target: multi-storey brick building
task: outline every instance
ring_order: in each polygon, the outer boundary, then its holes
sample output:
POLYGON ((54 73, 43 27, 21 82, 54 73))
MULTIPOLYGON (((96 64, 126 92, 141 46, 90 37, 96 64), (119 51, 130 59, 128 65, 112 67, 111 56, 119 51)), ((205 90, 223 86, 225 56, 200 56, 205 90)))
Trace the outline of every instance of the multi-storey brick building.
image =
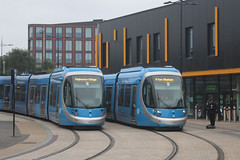
POLYGON ((95 35, 98 34, 98 23, 102 22, 102 20, 95 20, 88 22, 67 23, 59 24, 28 24, 28 49, 30 50, 31 54, 36 60, 36 66, 39 67, 46 60, 52 61, 57 67, 66 66, 89 66, 95 64, 95 35))

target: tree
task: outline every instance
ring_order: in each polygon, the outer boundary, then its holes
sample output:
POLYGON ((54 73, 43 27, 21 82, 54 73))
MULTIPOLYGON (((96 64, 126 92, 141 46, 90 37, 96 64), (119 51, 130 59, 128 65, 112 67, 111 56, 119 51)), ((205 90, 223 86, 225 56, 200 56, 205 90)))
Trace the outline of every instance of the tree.
POLYGON ((19 74, 24 73, 32 73, 36 71, 35 63, 35 59, 34 58, 30 56, 30 52, 26 50, 20 49, 12 49, 12 51, 8 52, 8 55, 10 56, 6 56, 6 74, 9 75, 10 75, 11 71, 11 69, 17 69, 17 71, 19 74))
POLYGON ((42 65, 40 69, 41 72, 45 72, 50 73, 55 69, 55 65, 50 61, 46 60, 42 63, 42 65))

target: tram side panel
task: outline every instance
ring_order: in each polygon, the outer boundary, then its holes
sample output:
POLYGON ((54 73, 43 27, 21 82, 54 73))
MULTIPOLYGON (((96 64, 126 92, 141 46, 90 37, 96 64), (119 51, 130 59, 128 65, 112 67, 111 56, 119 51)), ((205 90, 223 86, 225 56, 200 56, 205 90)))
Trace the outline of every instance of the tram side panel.
POLYGON ((0 110, 11 111, 12 109, 11 105, 12 93, 11 77, 9 76, 1 76, 0 79, 0 110))
POLYGON ((27 104, 28 113, 29 115, 41 118, 48 119, 47 112, 47 105, 48 93, 47 95, 48 90, 48 86, 50 74, 47 74, 43 75, 35 75, 31 76, 29 84, 28 97, 28 106, 27 104))
POLYGON ((27 75, 25 76, 17 76, 16 95, 15 93, 15 111, 18 113, 25 114, 26 116, 27 112, 27 107, 28 93, 28 89, 29 85, 28 87, 29 80, 31 76, 32 75, 27 75))

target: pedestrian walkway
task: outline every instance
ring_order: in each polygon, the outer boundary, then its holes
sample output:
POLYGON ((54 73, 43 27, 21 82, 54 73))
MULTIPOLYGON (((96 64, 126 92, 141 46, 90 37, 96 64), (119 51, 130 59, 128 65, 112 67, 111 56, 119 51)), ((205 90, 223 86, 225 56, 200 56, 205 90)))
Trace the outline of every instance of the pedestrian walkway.
POLYGON ((21 116, 16 117, 15 137, 13 137, 13 129, 12 114, 3 112, 0 111, 0 159, 4 159, 3 157, 16 154, 17 153, 19 154, 29 150, 30 149, 35 147, 47 139, 47 131, 41 126, 35 122, 29 119, 25 118, 21 118, 21 116))

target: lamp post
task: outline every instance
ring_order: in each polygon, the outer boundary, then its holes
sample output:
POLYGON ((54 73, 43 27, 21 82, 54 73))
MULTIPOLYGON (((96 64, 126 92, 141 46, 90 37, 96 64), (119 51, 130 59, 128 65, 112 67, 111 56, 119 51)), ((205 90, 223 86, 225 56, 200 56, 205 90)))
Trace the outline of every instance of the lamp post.
POLYGON ((2 71, 1 69, 2 74, 5 74, 5 61, 3 57, 3 47, 6 46, 13 46, 13 44, 5 44, 4 45, 3 40, 1 37, 1 65, 2 71))
POLYGON ((166 4, 175 4, 180 5, 180 71, 182 74, 182 25, 183 15, 182 17, 183 13, 183 5, 197 5, 199 4, 192 2, 194 3, 190 3, 186 1, 180 0, 175 2, 169 1, 163 3, 166 4))

